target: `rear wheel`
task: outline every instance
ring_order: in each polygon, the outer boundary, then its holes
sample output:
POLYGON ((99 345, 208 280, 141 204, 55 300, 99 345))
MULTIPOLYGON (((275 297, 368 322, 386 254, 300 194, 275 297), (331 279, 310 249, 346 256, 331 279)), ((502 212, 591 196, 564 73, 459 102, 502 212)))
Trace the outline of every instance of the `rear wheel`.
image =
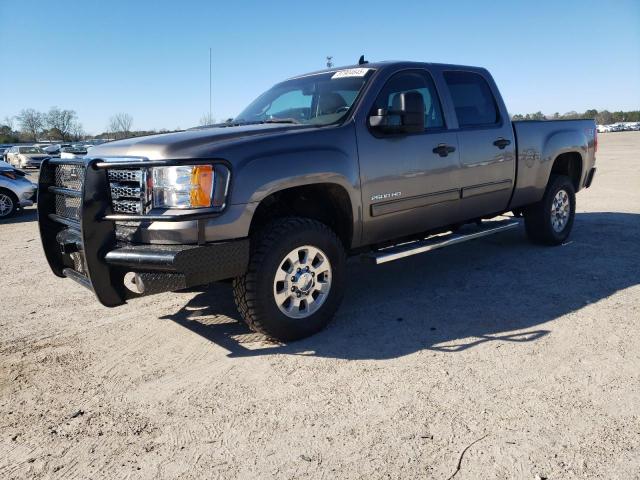
POLYGON ((550 180, 545 192, 543 199, 539 202, 526 208, 524 212, 525 226, 528 237, 535 242, 550 245, 557 245, 562 243, 568 238, 573 226, 576 205, 574 187, 569 177, 562 175, 553 175, 550 180))
POLYGON ((252 242, 252 253, 247 273, 233 281, 234 298, 240 314, 249 327, 274 339, 285 341, 297 340, 311 335, 323 329, 333 317, 342 299, 344 289, 346 257, 341 241, 328 226, 311 219, 291 217, 275 221, 267 226, 252 242))
POLYGON ((15 195, 11 192, 7 190, 0 189, 0 219, 8 218, 13 215, 16 211, 18 207, 18 201, 15 195))

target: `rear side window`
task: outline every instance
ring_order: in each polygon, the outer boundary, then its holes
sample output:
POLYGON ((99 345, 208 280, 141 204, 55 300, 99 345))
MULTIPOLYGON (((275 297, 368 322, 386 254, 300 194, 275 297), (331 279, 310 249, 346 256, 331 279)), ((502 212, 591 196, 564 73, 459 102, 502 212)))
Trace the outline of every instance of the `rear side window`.
POLYGON ((398 97, 400 93, 414 91, 420 93, 423 98, 425 109, 425 129, 439 129, 444 127, 443 119, 438 96, 433 82, 428 74, 422 71, 405 71, 397 73, 390 78, 382 89, 375 101, 374 109, 384 109, 390 111, 394 110, 394 102, 398 97))
POLYGON ((444 77, 449 89, 453 102, 458 122, 460 127, 495 125, 499 120, 499 113, 495 99, 487 82, 481 75, 472 72, 454 71, 444 72, 444 77))

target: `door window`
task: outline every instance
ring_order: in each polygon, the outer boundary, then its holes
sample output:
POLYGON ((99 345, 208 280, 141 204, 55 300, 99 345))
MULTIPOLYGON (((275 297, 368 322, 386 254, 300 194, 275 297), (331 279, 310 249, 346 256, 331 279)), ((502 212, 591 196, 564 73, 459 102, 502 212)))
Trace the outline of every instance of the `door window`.
POLYGON ((426 72, 416 71, 398 72, 388 80, 375 101, 374 110, 384 109, 389 111, 393 109, 394 102, 400 93, 416 91, 422 95, 425 107, 425 130, 444 128, 444 124, 439 99, 432 80, 426 72))

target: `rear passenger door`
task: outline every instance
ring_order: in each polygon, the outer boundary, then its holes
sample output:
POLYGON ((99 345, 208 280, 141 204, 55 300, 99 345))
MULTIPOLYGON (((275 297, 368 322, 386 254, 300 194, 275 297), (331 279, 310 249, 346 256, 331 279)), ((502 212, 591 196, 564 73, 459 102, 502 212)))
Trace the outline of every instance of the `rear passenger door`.
POLYGON ((485 215, 505 211, 509 202, 515 179, 515 141, 512 127, 494 83, 489 74, 482 70, 474 71, 453 70, 442 72, 449 96, 449 101, 458 123, 458 141, 461 165, 460 178, 462 190, 461 195, 460 212, 464 219, 470 219, 485 215))

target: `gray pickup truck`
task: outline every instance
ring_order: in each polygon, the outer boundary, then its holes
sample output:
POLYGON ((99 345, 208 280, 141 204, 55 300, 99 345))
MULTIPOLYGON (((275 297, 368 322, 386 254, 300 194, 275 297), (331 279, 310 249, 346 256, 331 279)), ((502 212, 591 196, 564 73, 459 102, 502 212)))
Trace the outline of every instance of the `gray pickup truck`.
POLYGON ((575 193, 592 183, 597 145, 596 127, 592 120, 512 122, 490 72, 480 67, 408 62, 361 63, 356 66, 313 72, 283 81, 261 95, 234 119, 221 124, 174 133, 128 139, 96 146, 85 159, 45 159, 41 168, 38 209, 41 238, 50 267, 59 277, 68 277, 91 289, 102 304, 111 307, 143 295, 230 280, 240 314, 251 328, 283 342, 304 337, 321 330, 336 312, 348 283, 347 256, 356 254, 378 264, 498 232, 519 224, 521 216, 529 239, 554 246, 567 240, 574 221, 575 193))

